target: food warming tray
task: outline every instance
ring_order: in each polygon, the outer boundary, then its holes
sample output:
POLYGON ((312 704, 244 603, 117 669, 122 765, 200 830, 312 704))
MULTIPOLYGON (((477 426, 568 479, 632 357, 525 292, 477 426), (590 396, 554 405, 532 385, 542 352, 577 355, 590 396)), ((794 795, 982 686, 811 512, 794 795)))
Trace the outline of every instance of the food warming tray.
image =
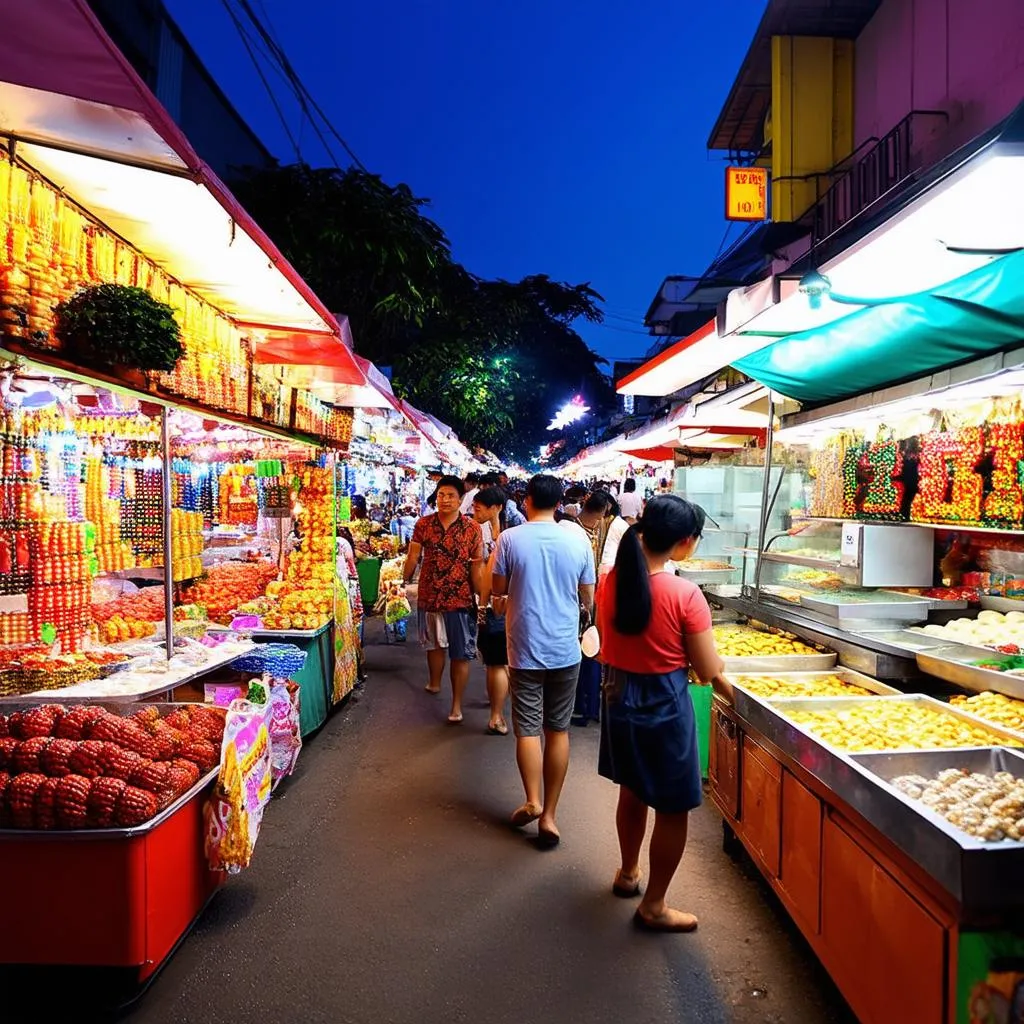
POLYGON ((979 667, 970 663, 980 660, 1007 657, 987 648, 948 643, 941 647, 917 651, 916 658, 918 667, 923 672, 974 692, 995 691, 1011 697, 1024 700, 1024 677, 1009 675, 1004 672, 979 667))
POLYGON ((783 673, 828 671, 836 665, 838 656, 834 651, 810 655, 780 655, 723 657, 726 673, 736 673, 741 672, 749 674, 778 672, 783 673))
POLYGON ((929 600, 907 595, 903 596, 892 593, 868 596, 861 600, 854 600, 845 595, 837 595, 831 598, 826 595, 802 593, 800 600, 801 606, 815 612, 838 625, 859 621, 922 622, 927 619, 931 604, 929 600))
POLYGON ((824 710, 849 706, 859 700, 883 700, 924 702, 989 729, 995 735, 1006 735, 1008 741, 1015 738, 1012 732, 922 695, 867 698, 809 698, 761 700, 736 687, 734 709, 760 742, 766 741, 802 767, 893 842, 906 852, 931 851, 919 861, 938 882, 961 902, 966 912, 1005 909, 1009 903, 1024 907, 1024 888, 1018 884, 1022 866, 1020 851, 1005 847, 994 851, 991 844, 978 844, 972 837, 940 828, 866 766, 887 759, 931 756, 944 767, 959 765, 978 748, 847 754, 829 745, 785 716, 785 709, 824 710), (1007 884, 1006 877, 1015 878, 1012 887, 1007 884), (986 864, 994 862, 996 866, 988 870, 986 864))
POLYGON ((698 585, 710 585, 726 583, 742 570, 738 565, 728 569, 695 569, 691 570, 677 564, 676 575, 686 579, 698 585))
POLYGON ((855 634, 866 639, 883 643, 913 652, 947 646, 949 641, 940 637, 936 637, 909 629, 895 630, 862 629, 855 634))
MULTIPOLYGON (((877 696, 903 695, 900 691, 871 677, 850 669, 840 667, 823 671, 793 672, 745 672, 744 675, 753 676, 770 675, 774 677, 795 681, 811 680, 824 674, 835 675, 845 682, 862 687, 877 696)), ((734 705, 738 713, 749 720, 748 709, 748 702, 756 702, 770 707, 769 702, 781 700, 810 700, 819 701, 832 699, 855 700, 867 699, 859 694, 841 698, 817 697, 761 697, 746 689, 741 681, 734 677, 729 680, 735 691, 734 705)))
POLYGON ((1024 866, 1024 843, 1015 841, 987 842, 959 830, 942 816, 890 785, 892 778, 913 773, 929 778, 950 767, 990 774, 1004 770, 1024 779, 1024 756, 1005 748, 969 748, 957 750, 854 754, 851 759, 873 785, 863 787, 860 799, 852 802, 860 812, 967 907, 976 910, 1000 909, 1024 903, 1024 889, 1019 882, 1024 866))

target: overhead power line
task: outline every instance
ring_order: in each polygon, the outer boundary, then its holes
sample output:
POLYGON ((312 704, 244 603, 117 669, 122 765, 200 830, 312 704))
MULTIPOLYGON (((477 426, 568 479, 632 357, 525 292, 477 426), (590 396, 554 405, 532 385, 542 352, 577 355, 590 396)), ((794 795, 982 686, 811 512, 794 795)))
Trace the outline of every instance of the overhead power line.
POLYGON ((264 74, 258 58, 240 21, 227 0, 222 0, 222 4, 232 21, 271 102, 293 149, 297 160, 300 164, 303 160, 300 147, 290 128, 287 120, 270 83, 264 74))
POLYGON ((277 41, 272 31, 268 29, 253 8, 249 0, 235 0, 263 41, 288 80, 304 113, 333 162, 339 164, 321 130, 317 120, 317 115, 326 129, 338 142, 355 165, 365 172, 367 169, 349 144, 335 127, 298 75, 283 48, 277 41))

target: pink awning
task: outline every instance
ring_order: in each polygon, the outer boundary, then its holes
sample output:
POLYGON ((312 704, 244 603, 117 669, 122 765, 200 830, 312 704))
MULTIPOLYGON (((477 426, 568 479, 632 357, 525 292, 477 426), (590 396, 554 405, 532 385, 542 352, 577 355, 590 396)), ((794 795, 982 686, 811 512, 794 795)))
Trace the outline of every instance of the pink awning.
POLYGON ((7 5, 0 45, 0 132, 18 141, 18 155, 180 281, 242 325, 332 335, 341 355, 332 355, 330 366, 348 369, 352 381, 362 380, 351 353, 342 344, 338 321, 196 152, 165 110, 103 30, 85 0, 33 0, 29 3, 7 5))

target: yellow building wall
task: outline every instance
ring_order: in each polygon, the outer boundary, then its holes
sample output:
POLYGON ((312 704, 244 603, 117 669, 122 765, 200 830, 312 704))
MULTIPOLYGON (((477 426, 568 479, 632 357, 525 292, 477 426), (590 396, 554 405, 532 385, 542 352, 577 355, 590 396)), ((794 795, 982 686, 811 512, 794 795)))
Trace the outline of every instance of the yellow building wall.
POLYGON ((854 45, 852 41, 800 36, 777 36, 772 38, 772 95, 771 118, 772 218, 777 221, 797 221, 829 187, 829 177, 814 178, 815 172, 826 172, 851 154, 853 143, 854 45))

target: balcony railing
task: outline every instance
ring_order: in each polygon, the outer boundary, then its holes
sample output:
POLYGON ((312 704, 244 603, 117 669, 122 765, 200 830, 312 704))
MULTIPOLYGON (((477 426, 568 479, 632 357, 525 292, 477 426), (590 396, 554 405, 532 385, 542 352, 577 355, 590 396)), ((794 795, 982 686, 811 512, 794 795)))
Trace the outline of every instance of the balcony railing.
POLYGON ((860 157, 856 153, 831 170, 825 178, 832 178, 832 184, 811 210, 813 239, 815 245, 832 235, 855 216, 879 200, 906 179, 916 167, 922 144, 921 134, 934 132, 939 120, 948 122, 948 114, 941 111, 913 111, 860 157))

